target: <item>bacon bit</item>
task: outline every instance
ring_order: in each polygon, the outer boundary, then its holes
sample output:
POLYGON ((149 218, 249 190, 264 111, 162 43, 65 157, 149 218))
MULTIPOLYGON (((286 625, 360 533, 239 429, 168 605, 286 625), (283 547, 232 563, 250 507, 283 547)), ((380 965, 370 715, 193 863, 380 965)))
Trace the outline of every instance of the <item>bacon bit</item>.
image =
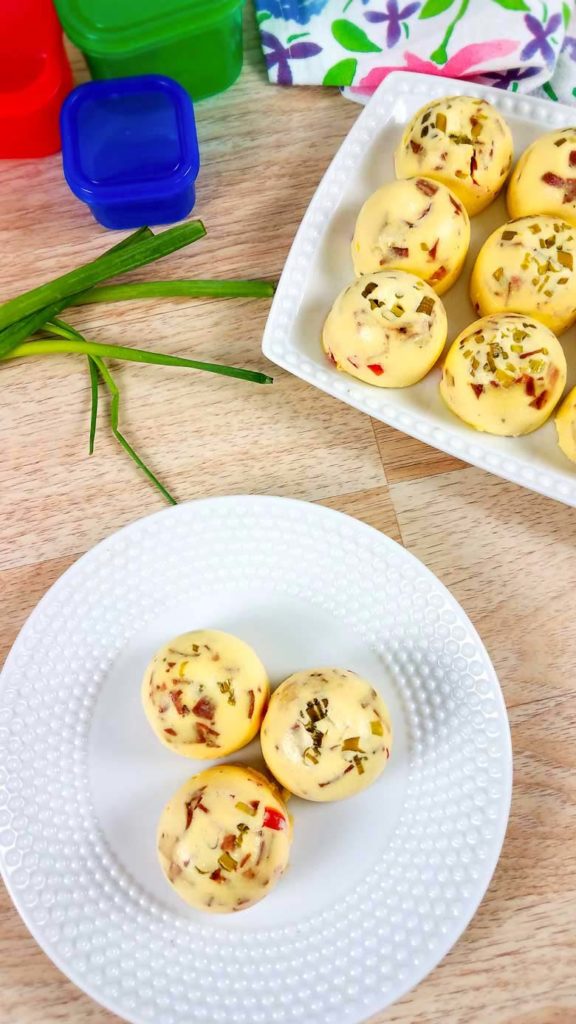
POLYGON ((414 140, 411 139, 409 144, 412 151, 416 154, 420 153, 423 149, 422 145, 414 140))
POLYGON ((576 166, 576 150, 571 150, 569 156, 569 166, 573 167, 576 166))
POLYGON ((555 187, 564 189, 563 203, 571 203, 576 201, 576 178, 564 178, 552 172, 548 172, 543 175, 541 180, 548 185, 555 187))
POLYGON ((433 245, 429 250, 428 254, 428 258, 432 260, 436 259, 438 245, 440 240, 438 238, 433 245))
POLYGON ((366 368, 370 370, 377 376, 383 375, 384 371, 383 367, 379 364, 368 364, 366 368))
POLYGON ((201 810, 205 813, 209 813, 207 807, 202 802, 202 797, 205 789, 203 788, 191 796, 190 800, 185 803, 186 813, 186 818, 185 831, 189 828, 192 821, 193 815, 196 810, 201 810))
POLYGON ((248 692, 249 700, 248 718, 250 719, 253 717, 255 706, 255 696, 254 692, 251 688, 248 692))
POLYGON ((195 743, 204 744, 211 749, 219 746, 220 745, 214 742, 214 738, 219 736, 219 733, 211 727, 200 722, 196 722, 196 736, 195 743))
POLYGON ((441 281, 448 273, 447 269, 442 265, 433 273, 429 279, 429 283, 441 281))
POLYGON ((174 736, 178 735, 177 734, 175 730, 171 728, 165 728, 164 731, 166 733, 169 735, 174 736))
POLYGON ((215 869, 210 875, 211 880, 217 883, 221 883, 225 881, 225 877, 223 876, 220 868, 215 869))
POLYGON ((243 868, 250 858, 252 854, 248 853, 244 855, 244 856, 240 862, 239 867, 243 868))
POLYGON ((559 368, 555 365, 551 365, 548 376, 550 384, 553 386, 558 379, 560 373, 559 368))
POLYGON ((255 872, 252 868, 248 868, 247 870, 243 872, 243 877, 247 879, 252 880, 256 877, 256 873, 255 872))
POLYGON ((535 384, 534 379, 532 376, 524 374, 523 376, 523 380, 525 387, 525 392, 527 396, 532 398, 535 397, 535 384))
POLYGON ((253 808, 254 812, 255 813, 256 813, 259 807, 260 801, 254 800, 250 801, 249 800, 249 805, 253 808))
POLYGON ((541 353, 543 352, 543 351, 542 347, 538 349, 527 352, 520 354, 519 359, 523 359, 528 358, 541 353))
POLYGON ((481 384, 477 384, 471 383, 472 390, 473 390, 478 400, 484 392, 484 386, 481 384))
POLYGON ((391 250, 397 258, 408 258, 409 254, 409 248, 405 247, 391 246, 391 250))
POLYGON ((170 696, 177 712, 181 716, 185 716, 190 714, 190 710, 187 705, 183 704, 182 699, 182 692, 183 692, 180 688, 179 690, 173 691, 170 696))
MULTIPOLYGON (((265 848, 265 844, 264 840, 261 840, 258 856, 256 862, 256 867, 259 866, 264 856, 265 848)), ((247 876, 248 872, 245 873, 247 876)), ((252 869, 247 870, 250 871, 252 869)))
POLYGON ((354 769, 354 764, 352 763, 347 766, 347 767, 344 771, 344 775, 348 773, 354 769))
POLYGON ((424 179, 417 179, 415 183, 416 186, 421 192, 430 197, 437 193, 439 187, 430 182, 424 179))
POLYGON ((331 350, 326 350, 326 354, 327 358, 331 364, 335 367, 337 367, 337 363, 335 358, 331 350))
POLYGON ((537 410, 541 409, 545 403, 548 397, 548 391, 544 390, 535 398, 528 404, 537 410))
POLYGON ((196 703, 192 709, 192 712, 198 717, 210 720, 214 718, 216 708, 214 703, 209 697, 201 697, 196 703))
POLYGON ((265 807, 263 822, 263 827, 266 827, 276 831, 283 831, 286 827, 286 818, 281 812, 274 808, 269 807, 265 807))
POLYGON ((349 356, 348 355, 347 360, 353 367, 358 368, 359 368, 360 364, 358 358, 349 356))
POLYGON ((455 210, 458 215, 462 215, 462 209, 461 205, 457 202, 451 194, 449 197, 451 203, 455 210))
POLYGON ((167 666, 168 670, 172 670, 172 668, 174 668, 176 664, 176 662, 167 662, 167 666))
POLYGON ((477 159, 475 150, 474 149, 470 162, 470 173, 471 177, 475 184, 478 184, 474 176, 475 173, 478 167, 477 159))
POLYGON ((167 684, 163 682, 162 684, 156 684, 156 689, 160 691, 166 691, 167 687, 167 684))
POLYGON ((237 844, 236 840, 236 836, 233 834, 227 834, 223 839, 220 845, 222 850, 226 852, 230 852, 235 849, 237 844))

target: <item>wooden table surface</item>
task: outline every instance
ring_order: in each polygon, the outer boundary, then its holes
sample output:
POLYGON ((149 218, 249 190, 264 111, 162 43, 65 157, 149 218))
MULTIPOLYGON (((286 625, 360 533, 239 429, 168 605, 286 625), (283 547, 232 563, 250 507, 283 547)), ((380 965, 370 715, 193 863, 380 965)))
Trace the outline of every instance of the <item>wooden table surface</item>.
MULTIPOLYGON (((572 1024, 576 1019, 576 511, 454 461, 276 370, 273 389, 180 370, 122 365, 116 370, 125 395, 121 418, 126 433, 179 500, 239 492, 296 496, 350 513, 400 541, 438 575, 458 599, 482 635, 502 683, 512 728, 515 776, 510 824, 501 859, 486 897, 468 929, 445 960, 416 990, 372 1020, 385 1024, 572 1024)), ((163 507, 163 501, 113 441, 102 413, 95 455, 87 455, 89 393, 84 362, 72 356, 21 361, 2 366, 0 486, 0 644, 2 661, 30 610, 60 574, 86 550, 128 522, 163 507)), ((247 23, 247 62, 240 81, 229 93, 197 106, 203 164, 196 208, 208 226, 208 239, 165 261, 161 276, 278 276, 292 238, 319 179, 359 112, 332 89, 278 89, 267 84, 253 26, 247 23)), ((114 240, 67 191, 57 156, 36 163, 3 162, 0 167, 0 298, 6 298, 102 252, 114 240)), ((269 303, 261 300, 188 303, 182 300, 96 307, 70 317, 95 338, 269 370, 259 348, 269 303)), ((0 898, 0 1024, 110 1024, 118 1020, 75 988, 36 947, 3 889, 0 898)), ((77 80, 86 77, 80 60, 73 56, 77 80)))

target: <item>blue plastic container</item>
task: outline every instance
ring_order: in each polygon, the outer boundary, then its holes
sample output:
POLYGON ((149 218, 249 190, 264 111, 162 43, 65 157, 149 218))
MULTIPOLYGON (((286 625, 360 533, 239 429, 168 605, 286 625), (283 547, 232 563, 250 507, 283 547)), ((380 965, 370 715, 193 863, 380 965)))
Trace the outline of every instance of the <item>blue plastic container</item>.
POLYGON ((122 229, 169 223, 185 218, 192 210, 195 200, 195 182, 199 168, 199 153, 193 106, 189 94, 174 80, 157 74, 127 78, 95 81, 77 87, 66 99, 61 112, 62 151, 64 175, 73 193, 89 206, 96 220, 109 229, 122 229))

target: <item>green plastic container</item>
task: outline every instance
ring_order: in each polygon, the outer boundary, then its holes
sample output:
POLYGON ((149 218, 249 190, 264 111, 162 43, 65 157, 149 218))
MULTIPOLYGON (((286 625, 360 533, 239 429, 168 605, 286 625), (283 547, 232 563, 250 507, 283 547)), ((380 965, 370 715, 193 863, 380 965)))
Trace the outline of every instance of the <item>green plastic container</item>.
POLYGON ((112 78, 157 73, 169 76, 181 83, 196 100, 224 91, 235 81, 241 71, 243 57, 242 30, 243 0, 54 0, 64 31, 85 56, 93 78, 112 78))

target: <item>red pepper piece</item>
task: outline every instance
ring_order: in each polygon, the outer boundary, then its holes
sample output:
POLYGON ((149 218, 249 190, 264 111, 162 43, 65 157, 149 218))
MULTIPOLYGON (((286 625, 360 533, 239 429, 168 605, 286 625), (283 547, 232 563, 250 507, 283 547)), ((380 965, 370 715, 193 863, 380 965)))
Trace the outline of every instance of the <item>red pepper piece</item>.
POLYGON ((437 239, 433 245, 429 250, 428 254, 428 258, 435 261, 437 254, 437 250, 439 243, 439 239, 437 239))
POLYGON ((537 410, 541 409, 545 403, 548 397, 548 391, 544 390, 528 404, 537 410))
POLYGON ((383 375, 384 371, 383 367, 379 364, 368 364, 367 367, 370 370, 377 376, 383 375))
POLYGON ((442 265, 433 273, 429 279, 429 283, 441 281, 448 273, 447 269, 442 265))
POLYGON ((484 390, 484 386, 481 384, 477 384, 471 383, 472 390, 473 390, 475 394, 478 399, 483 394, 484 390))
POLYGON ((249 700, 248 718, 250 719, 253 717, 255 706, 255 696, 254 692, 251 688, 248 692, 249 700))
POLYGON ((177 734, 175 730, 171 728, 165 728, 164 731, 166 733, 169 735, 174 736, 178 735, 177 734))
POLYGON ((285 829, 287 824, 285 816, 275 808, 265 807, 264 811, 263 826, 277 831, 281 831, 285 829))
POLYGON ((572 150, 569 154, 569 166, 573 167, 576 166, 576 150, 572 150))
POLYGON ((576 178, 564 178, 552 172, 548 172, 542 175, 541 181, 551 186, 564 189, 563 203, 570 203, 576 201, 576 178))
POLYGON ((413 140, 410 140, 410 147, 413 152, 417 154, 421 152, 423 148, 421 144, 413 140))
POLYGON ((397 258, 408 258, 409 254, 409 249, 406 247, 391 246, 391 250, 397 258))
POLYGON ((523 377, 525 388, 525 392, 528 397, 535 398, 535 382, 533 377, 529 375, 525 374, 523 377))
POLYGON ((455 210, 458 215, 462 215, 462 208, 460 204, 456 201, 452 195, 449 196, 451 203, 455 210))

